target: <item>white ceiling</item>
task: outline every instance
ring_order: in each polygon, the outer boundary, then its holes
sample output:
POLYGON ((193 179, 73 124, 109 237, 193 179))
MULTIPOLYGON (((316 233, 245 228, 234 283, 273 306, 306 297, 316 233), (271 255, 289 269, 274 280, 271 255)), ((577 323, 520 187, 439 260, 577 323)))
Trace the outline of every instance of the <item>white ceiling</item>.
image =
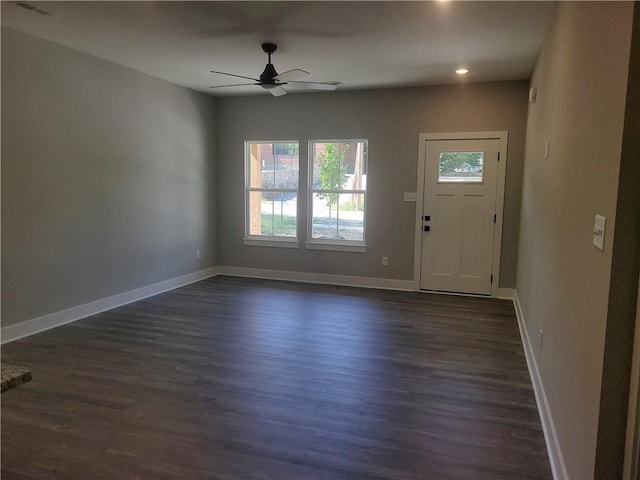
POLYGON ((239 95, 265 92, 256 86, 209 89, 212 85, 237 83, 234 78, 208 73, 215 70, 253 77, 259 76, 268 60, 259 45, 267 40, 279 45, 271 60, 279 73, 299 67, 312 73, 305 81, 341 81, 340 89, 355 89, 444 84, 465 81, 492 81, 530 78, 555 2, 459 2, 385 1, 331 2, 257 1, 252 2, 108 1, 47 2, 27 0, 28 4, 51 13, 47 16, 18 6, 16 2, 1 2, 2 25, 7 26, 195 90, 217 95, 239 95), (464 79, 454 74, 454 70, 463 64, 471 71, 464 79))

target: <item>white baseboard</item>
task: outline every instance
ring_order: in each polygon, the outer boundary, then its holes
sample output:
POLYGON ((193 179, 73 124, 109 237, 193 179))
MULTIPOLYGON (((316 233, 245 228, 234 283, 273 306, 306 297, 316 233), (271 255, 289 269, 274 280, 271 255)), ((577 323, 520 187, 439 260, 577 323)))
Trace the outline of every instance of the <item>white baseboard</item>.
POLYGON ((499 288, 497 297, 501 299, 514 300, 515 290, 510 288, 499 288))
POLYGON ((413 280, 404 280, 368 277, 338 275, 303 272, 285 271, 265 269, 225 266, 220 266, 218 269, 218 275, 224 275, 267 279, 278 280, 347 286, 393 290, 414 291, 414 284, 413 280))
POLYGON ((7 343, 31 335, 105 311, 171 290, 192 283, 214 276, 218 273, 216 266, 150 285, 102 299, 84 304, 5 327, 1 328, 0 343, 7 343))
POLYGON ((540 417, 554 480, 569 480, 569 478, 557 436, 553 420, 540 374, 526 327, 522 310, 517 293, 514 289, 512 296, 527 364, 533 387, 536 401, 540 417))

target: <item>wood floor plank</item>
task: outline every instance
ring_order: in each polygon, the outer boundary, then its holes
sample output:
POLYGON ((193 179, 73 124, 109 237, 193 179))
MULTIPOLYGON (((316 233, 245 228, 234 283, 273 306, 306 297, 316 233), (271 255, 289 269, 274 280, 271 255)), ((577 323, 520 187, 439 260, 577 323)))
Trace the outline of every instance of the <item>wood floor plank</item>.
POLYGON ((511 303, 503 300, 375 290, 226 277, 215 277, 2 346, 2 361, 33 367, 33 381, 2 395, 2 478, 21 480, 62 479, 301 479, 305 480, 512 479, 552 479, 536 405, 511 303))

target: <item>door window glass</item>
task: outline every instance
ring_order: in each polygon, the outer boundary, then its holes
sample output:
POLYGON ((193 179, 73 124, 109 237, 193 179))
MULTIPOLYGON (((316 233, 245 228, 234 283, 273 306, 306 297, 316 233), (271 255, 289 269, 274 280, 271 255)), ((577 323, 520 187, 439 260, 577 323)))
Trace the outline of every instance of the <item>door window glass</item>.
POLYGON ((479 183, 483 181, 484 152, 461 152, 441 151, 439 154, 439 173, 438 182, 447 183, 479 183))

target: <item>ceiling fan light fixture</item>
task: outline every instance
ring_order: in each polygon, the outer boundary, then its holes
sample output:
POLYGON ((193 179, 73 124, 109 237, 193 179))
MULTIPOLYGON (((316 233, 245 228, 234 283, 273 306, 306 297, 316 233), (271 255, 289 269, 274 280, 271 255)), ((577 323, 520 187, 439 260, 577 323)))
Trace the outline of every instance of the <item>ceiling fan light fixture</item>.
POLYGON ((455 73, 459 75, 464 75, 468 73, 469 73, 469 69, 462 67, 455 70, 455 73))

